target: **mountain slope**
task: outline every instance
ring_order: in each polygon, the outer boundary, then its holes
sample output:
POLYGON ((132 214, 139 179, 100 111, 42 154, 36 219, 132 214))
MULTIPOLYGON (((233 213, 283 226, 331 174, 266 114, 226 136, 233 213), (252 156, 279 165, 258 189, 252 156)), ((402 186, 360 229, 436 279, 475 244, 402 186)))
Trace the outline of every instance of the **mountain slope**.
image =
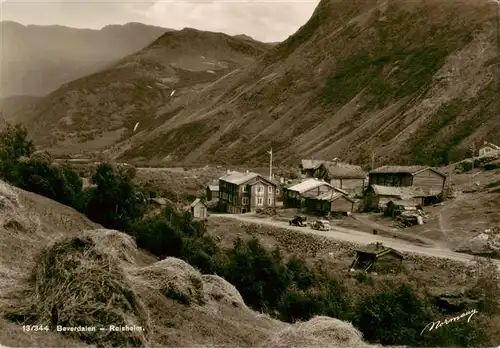
POLYGON ((34 109, 30 109, 40 101, 40 97, 25 95, 18 95, 0 99, 0 111, 3 115, 4 119, 9 122, 21 122, 21 119, 16 119, 14 115, 25 114, 29 112, 29 111, 34 112, 34 109))
POLYGON ((144 49, 126 57, 107 69, 66 84, 43 99, 38 103, 35 111, 13 117, 25 121, 36 142, 40 144, 70 151, 72 145, 78 152, 83 148, 101 148, 114 143, 131 135, 137 122, 139 131, 145 128, 153 129, 167 120, 173 112, 164 110, 182 110, 189 102, 190 94, 196 94, 207 85, 235 69, 248 65, 270 48, 267 44, 245 39, 239 39, 220 33, 205 32, 187 28, 180 31, 167 32, 144 49))
POLYGON ((142 48, 157 38, 169 29, 133 23, 106 26, 100 30, 80 29, 58 26, 45 26, 31 25, 25 26, 15 22, 3 21, 0 25, 2 37, 2 84, 1 97, 7 97, 17 95, 44 95, 54 90, 62 84, 94 72, 121 58, 142 48))
POLYGON ((496 40, 495 29, 495 3, 484 0, 396 0, 392 1, 338 0, 322 0, 311 19, 292 36, 253 64, 224 78, 194 97, 193 101, 183 109, 165 108, 163 114, 169 114, 169 119, 154 131, 133 137, 121 153, 127 159, 142 157, 152 159, 167 158, 187 163, 262 163, 268 160, 266 152, 272 145, 278 162, 294 161, 304 156, 329 158, 336 157, 363 162, 374 152, 380 162, 392 160, 437 164, 461 158, 472 142, 498 139, 500 135, 499 105, 495 98, 499 75, 495 71, 496 40), (179 139, 190 139, 180 146, 179 139))

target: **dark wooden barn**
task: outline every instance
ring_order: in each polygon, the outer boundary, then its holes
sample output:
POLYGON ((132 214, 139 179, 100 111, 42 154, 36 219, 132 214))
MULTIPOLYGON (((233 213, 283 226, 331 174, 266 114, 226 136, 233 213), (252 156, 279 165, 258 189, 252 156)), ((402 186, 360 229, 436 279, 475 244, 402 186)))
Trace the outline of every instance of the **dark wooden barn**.
POLYGON ((356 249, 356 257, 350 267, 354 269, 361 269, 368 272, 389 273, 399 271, 403 260, 403 255, 399 252, 392 248, 384 247, 382 243, 372 243, 363 248, 356 249))

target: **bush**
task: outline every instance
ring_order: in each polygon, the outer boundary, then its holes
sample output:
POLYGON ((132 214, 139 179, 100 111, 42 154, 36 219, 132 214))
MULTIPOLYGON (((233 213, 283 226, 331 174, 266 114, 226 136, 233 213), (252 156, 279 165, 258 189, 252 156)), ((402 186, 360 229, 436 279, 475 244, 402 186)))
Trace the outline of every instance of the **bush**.
POLYGON ((223 271, 223 277, 235 286, 240 292, 246 303, 254 308, 262 310, 269 310, 277 308, 283 293, 290 284, 291 280, 279 250, 277 248, 270 254, 255 238, 247 242, 238 239, 232 249, 228 251, 228 263, 223 271))
POLYGON ((355 315, 354 325, 362 331, 366 340, 384 345, 406 345, 415 346, 420 340, 420 334, 423 328, 427 323, 432 321, 430 316, 425 307, 424 303, 417 298, 412 289, 407 286, 402 286, 389 293, 384 293, 368 297, 361 301, 356 308, 355 315))
POLYGON ((171 227, 165 218, 151 218, 135 224, 132 229, 138 247, 147 250, 159 258, 164 258, 168 256, 179 257, 181 256, 183 247, 183 241, 181 232, 171 227))
POLYGON ((278 307, 280 314, 280 319, 284 321, 292 323, 296 321, 305 321, 310 319, 318 313, 322 313, 324 301, 322 301, 321 295, 317 294, 312 291, 305 291, 294 289, 289 289, 283 294, 278 307))
POLYGON ((305 290, 311 287, 316 283, 318 279, 318 275, 313 272, 307 265, 303 260, 294 257, 288 261, 286 266, 290 274, 291 279, 296 285, 300 290, 305 290))

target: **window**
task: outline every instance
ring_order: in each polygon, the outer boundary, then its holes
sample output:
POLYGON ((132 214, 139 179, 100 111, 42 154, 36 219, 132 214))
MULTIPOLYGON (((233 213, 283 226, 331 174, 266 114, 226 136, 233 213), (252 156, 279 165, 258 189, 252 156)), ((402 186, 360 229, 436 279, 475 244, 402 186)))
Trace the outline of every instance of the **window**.
POLYGON ((268 186, 268 193, 272 193, 273 191, 273 187, 272 186, 268 186))
POLYGON ((276 191, 276 195, 279 195, 279 189, 277 187, 276 191))
POLYGON ((270 198, 268 198, 268 205, 272 205, 272 199, 270 198))
POLYGON ((242 192, 247 192, 247 187, 248 186, 244 185, 242 187, 242 192))
POLYGON ((258 198, 257 203, 258 206, 262 206, 263 204, 263 198, 258 198))
POLYGON ((257 192, 259 193, 263 192, 263 186, 262 185, 258 185, 257 188, 257 192))
POLYGON ((247 197, 243 197, 242 199, 242 203, 243 205, 247 205, 248 203, 248 198, 247 197))

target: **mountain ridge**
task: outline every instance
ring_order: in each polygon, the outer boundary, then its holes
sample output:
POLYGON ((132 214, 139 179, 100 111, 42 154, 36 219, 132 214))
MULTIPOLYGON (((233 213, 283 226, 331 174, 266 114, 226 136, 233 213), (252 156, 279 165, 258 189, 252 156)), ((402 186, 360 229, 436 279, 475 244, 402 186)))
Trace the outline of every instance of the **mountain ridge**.
POLYGON ((18 95, 27 95, 42 96, 56 89, 62 84, 97 71, 117 60, 142 48, 169 29, 145 25, 130 24, 109 26, 98 30, 94 29, 80 29, 56 25, 52 26, 26 25, 11 21, 4 21, 0 23, 2 31, 3 50, 2 89, 1 94, 3 98, 18 95))
MULTIPOLYGON (((467 156, 471 144, 500 138, 499 105, 495 100, 497 85, 495 66, 496 43, 493 4, 485 0, 474 2, 466 0, 422 0, 372 1, 322 0, 307 23, 285 41, 255 57, 255 61, 240 65, 197 88, 185 88, 180 95, 172 84, 173 101, 153 107, 149 113, 155 118, 132 115, 128 128, 140 121, 137 132, 130 132, 100 149, 124 160, 134 161, 161 161, 164 165, 183 164, 261 164, 268 161, 267 151, 273 146, 275 163, 295 162, 303 157, 330 158, 338 157, 361 164, 369 162, 372 154, 377 158, 377 165, 391 162, 441 165, 467 156)), ((154 78, 160 77, 152 66, 145 70, 154 78)), ((63 115, 69 110, 62 107, 58 114, 63 115)), ((189 60, 181 59, 178 64, 190 64, 189 60)), ((179 72, 170 66, 172 77, 179 72)))
POLYGON ((271 46, 260 42, 240 39, 222 33, 208 32, 187 28, 182 30, 167 32, 149 44, 145 48, 122 59, 107 68, 95 73, 69 82, 39 101, 35 109, 26 110, 11 118, 25 122, 33 137, 40 144, 56 147, 62 143, 91 141, 101 136, 114 138, 102 141, 107 146, 131 135, 136 124, 140 123, 139 131, 143 126, 160 125, 169 118, 169 114, 160 114, 162 108, 173 107, 178 109, 184 107, 183 102, 192 91, 196 92, 230 72, 251 63, 255 58, 268 50, 271 46))
MULTIPOLYGON (((366 163, 373 151, 381 163, 393 161, 438 164, 463 158, 472 142, 493 139, 500 135, 498 118, 493 117, 496 111, 493 104, 495 83, 491 63, 495 50, 493 30, 494 15, 488 2, 452 1, 380 1, 369 3, 362 1, 322 1, 309 21, 287 40, 265 55, 225 86, 225 94, 219 95, 218 102, 198 105, 175 116, 179 124, 170 122, 152 133, 153 140, 142 138, 135 150, 124 153, 123 158, 162 158, 165 152, 149 151, 148 142, 155 145, 170 134, 159 134, 161 130, 190 127, 188 122, 215 125, 231 119, 234 123, 221 139, 202 152, 191 149, 200 156, 179 156, 179 161, 220 163, 223 159, 229 163, 262 163, 267 160, 267 150, 272 146, 276 150, 275 161, 295 161, 304 156, 323 158, 341 157, 354 162, 366 163), (474 104, 479 104, 474 117, 466 114, 474 104), (439 17, 446 15, 447 20, 444 24, 439 17)), ((214 141, 206 135, 206 143, 214 141)))

